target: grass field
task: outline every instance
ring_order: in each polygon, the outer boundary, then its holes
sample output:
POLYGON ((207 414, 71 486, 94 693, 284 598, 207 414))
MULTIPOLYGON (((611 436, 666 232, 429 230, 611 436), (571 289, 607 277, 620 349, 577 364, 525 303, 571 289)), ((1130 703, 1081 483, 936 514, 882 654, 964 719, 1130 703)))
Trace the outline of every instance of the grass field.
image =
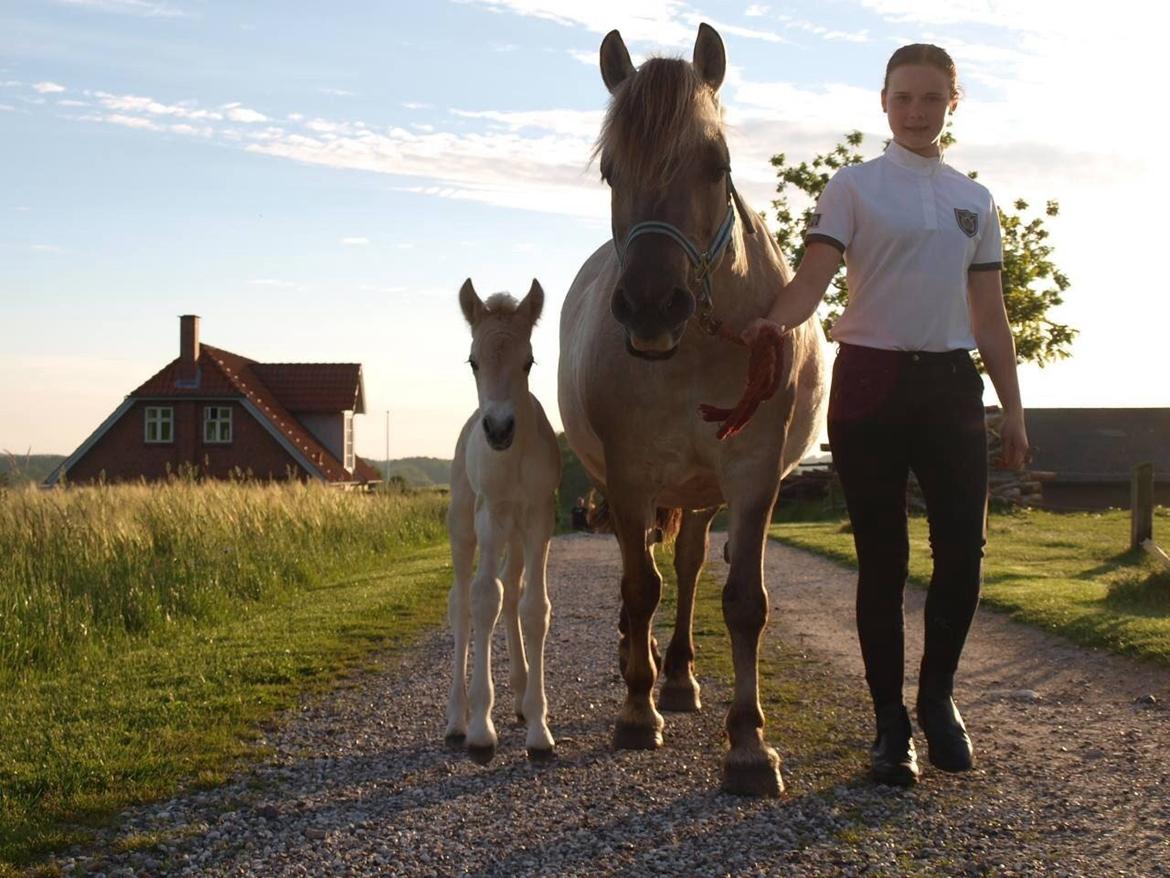
POLYGON ((174 483, 160 487, 108 487, 57 492, 9 491, 0 496, 0 551, 7 562, 0 570, 0 806, 0 875, 14 874, 41 854, 87 839, 90 830, 127 805, 170 794, 184 784, 217 784, 253 745, 261 725, 302 695, 368 663, 371 655, 408 642, 443 619, 450 574, 443 522, 445 498, 429 494, 352 495, 318 487, 174 483))
MULTIPOLYGON (((1170 665, 1170 575, 1142 550, 1128 551, 1130 514, 1122 509, 1095 513, 1061 513, 1029 511, 991 515, 984 571, 983 602, 1024 622, 1058 633, 1075 642, 1170 665)), ((856 564, 852 536, 844 522, 838 521, 796 522, 773 526, 770 534, 786 544, 813 551, 852 566, 856 564)), ((925 518, 911 518, 911 580, 924 588, 930 578, 930 555, 925 518)), ((1170 510, 1159 508, 1155 514, 1155 537, 1165 541, 1170 530, 1170 510)))

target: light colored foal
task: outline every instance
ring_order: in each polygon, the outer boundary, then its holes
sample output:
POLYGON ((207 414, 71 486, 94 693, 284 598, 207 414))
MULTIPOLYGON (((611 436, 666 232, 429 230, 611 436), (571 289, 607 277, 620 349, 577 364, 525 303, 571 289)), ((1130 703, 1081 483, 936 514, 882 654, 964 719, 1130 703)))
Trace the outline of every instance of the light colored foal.
POLYGON ((454 635, 453 679, 448 703, 446 739, 450 746, 466 745, 470 757, 484 765, 493 757, 498 740, 491 716, 494 694, 490 663, 492 631, 503 607, 516 715, 527 724, 526 748, 531 759, 551 757, 555 743, 548 727, 543 667, 544 646, 550 620, 545 568, 555 521, 555 494, 561 477, 561 458, 556 436, 538 400, 528 390, 528 374, 533 362, 530 335, 543 307, 544 292, 536 280, 522 302, 502 292, 481 301, 469 278, 459 291, 460 306, 473 334, 469 362, 476 379, 479 405, 461 431, 453 459, 448 524, 455 579, 449 598, 449 616, 454 635), (469 637, 475 639, 469 703, 466 677, 469 637), (473 558, 478 543, 480 560, 473 576, 473 558))

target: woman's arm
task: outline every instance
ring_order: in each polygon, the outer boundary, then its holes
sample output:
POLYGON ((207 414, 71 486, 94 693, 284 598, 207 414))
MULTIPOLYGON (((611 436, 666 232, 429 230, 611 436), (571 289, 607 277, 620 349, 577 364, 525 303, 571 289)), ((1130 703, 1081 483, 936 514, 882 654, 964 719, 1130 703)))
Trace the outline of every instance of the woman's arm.
POLYGON ((743 340, 751 347, 760 331, 786 332, 802 323, 814 314, 841 262, 841 252, 835 247, 821 241, 809 241, 795 277, 778 291, 775 299, 766 316, 752 321, 742 333, 743 340))
POLYGON ((1003 408, 1004 418, 1001 433, 1003 466, 1017 470, 1023 466, 1029 449, 1017 375, 1015 346, 1004 303, 1000 270, 981 270, 968 273, 969 305, 973 331, 978 349, 1003 408))

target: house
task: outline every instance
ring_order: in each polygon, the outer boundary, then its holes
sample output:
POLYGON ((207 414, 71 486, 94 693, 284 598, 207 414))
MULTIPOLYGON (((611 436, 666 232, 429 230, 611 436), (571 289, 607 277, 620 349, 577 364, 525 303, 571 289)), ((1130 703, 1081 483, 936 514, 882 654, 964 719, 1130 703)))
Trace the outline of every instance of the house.
POLYGON ((263 479, 317 480, 333 484, 358 484, 381 480, 377 471, 354 453, 354 418, 365 411, 363 378, 360 363, 262 363, 200 342, 200 317, 186 314, 180 318, 180 355, 132 392, 81 445, 46 479, 45 485, 66 482, 158 480, 193 465, 202 475, 224 479, 240 473, 263 479))
POLYGON ((1170 408, 1028 408, 1025 414, 1028 437, 1033 449, 1033 460, 1030 469, 1047 473, 1042 485, 1043 505, 1051 509, 1093 509, 1109 507, 1129 508, 1132 467, 1149 461, 1154 467, 1154 502, 1170 506, 1170 408))

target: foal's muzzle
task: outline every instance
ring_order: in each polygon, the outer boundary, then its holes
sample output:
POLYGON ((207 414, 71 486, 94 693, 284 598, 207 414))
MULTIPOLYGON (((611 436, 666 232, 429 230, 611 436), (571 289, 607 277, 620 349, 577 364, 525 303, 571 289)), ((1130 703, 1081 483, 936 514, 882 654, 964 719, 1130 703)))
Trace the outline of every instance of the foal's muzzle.
POLYGON ((510 447, 515 435, 515 417, 508 417, 497 421, 486 415, 482 420, 483 426, 489 446, 495 450, 502 451, 510 447))

